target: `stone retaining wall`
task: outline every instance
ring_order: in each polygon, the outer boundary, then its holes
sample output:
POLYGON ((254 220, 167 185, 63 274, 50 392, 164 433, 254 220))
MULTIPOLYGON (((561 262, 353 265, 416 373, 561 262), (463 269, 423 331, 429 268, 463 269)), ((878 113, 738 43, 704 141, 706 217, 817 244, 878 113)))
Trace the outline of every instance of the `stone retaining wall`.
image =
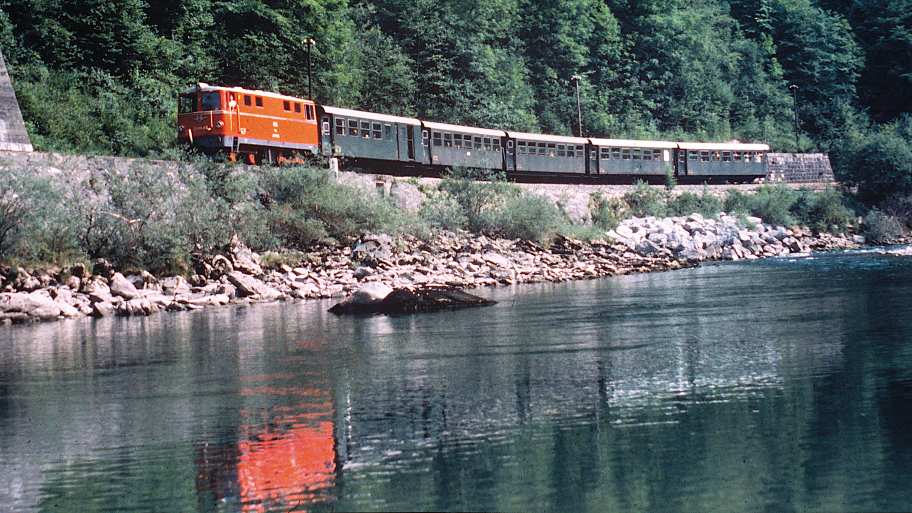
POLYGON ((768 180, 773 182, 796 183, 806 184, 811 183, 831 183, 835 182, 834 174, 827 154, 819 153, 796 154, 792 153, 771 153, 768 155, 769 161, 769 169, 768 180))
POLYGON ((31 152, 33 148, 30 142, 10 78, 1 52, 0 54, 0 150, 19 151, 31 152))

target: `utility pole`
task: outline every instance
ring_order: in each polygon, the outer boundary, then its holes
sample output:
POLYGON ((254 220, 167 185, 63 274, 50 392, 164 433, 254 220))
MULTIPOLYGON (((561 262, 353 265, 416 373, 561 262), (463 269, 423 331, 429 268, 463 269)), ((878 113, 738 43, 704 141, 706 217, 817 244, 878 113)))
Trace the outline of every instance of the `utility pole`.
POLYGON ((797 102, 797 96, 798 86, 795 84, 791 84, 789 87, 792 93, 793 99, 793 112, 794 124, 795 146, 795 150, 796 152, 800 151, 799 144, 799 122, 797 102))
POLYGON ((304 41, 307 51, 306 57, 307 59, 308 83, 308 99, 313 100, 312 83, 312 71, 311 50, 314 45, 315 47, 315 42, 313 38, 307 37, 304 41))
POLYGON ((576 96, 578 115, 578 136, 583 138, 583 132, 581 112, 580 89, 580 83, 581 77, 578 75, 574 75, 569 79, 575 84, 576 90, 576 96))

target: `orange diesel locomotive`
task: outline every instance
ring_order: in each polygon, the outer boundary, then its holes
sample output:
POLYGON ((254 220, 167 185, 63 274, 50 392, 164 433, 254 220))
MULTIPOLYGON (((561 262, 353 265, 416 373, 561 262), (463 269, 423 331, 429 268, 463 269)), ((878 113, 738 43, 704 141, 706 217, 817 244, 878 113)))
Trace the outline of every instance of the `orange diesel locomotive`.
POLYGON ((208 153, 225 153, 230 160, 243 160, 249 163, 293 161, 319 153, 319 143, 316 106, 313 101, 263 91, 212 86, 200 83, 178 97, 178 136, 181 141, 191 144, 208 153))

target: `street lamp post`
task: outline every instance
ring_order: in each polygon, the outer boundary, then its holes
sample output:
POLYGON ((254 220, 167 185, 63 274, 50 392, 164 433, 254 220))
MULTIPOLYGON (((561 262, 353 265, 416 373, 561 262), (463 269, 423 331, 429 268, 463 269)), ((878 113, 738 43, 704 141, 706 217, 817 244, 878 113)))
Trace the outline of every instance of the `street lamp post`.
POLYGON ((306 57, 307 59, 308 83, 308 98, 313 101, 312 84, 312 73, 311 54, 311 50, 315 43, 313 38, 308 37, 304 41, 307 51, 306 57))
POLYGON ((583 136, 582 120, 581 113, 580 90, 580 83, 581 77, 578 75, 574 75, 569 79, 575 84, 576 90, 576 96, 578 115, 578 136, 581 137, 583 136))
POLYGON ((799 121, 797 103, 797 96, 798 86, 795 84, 791 84, 789 87, 792 93, 793 99, 793 116, 794 126, 795 144, 795 148, 796 152, 799 151, 799 121))

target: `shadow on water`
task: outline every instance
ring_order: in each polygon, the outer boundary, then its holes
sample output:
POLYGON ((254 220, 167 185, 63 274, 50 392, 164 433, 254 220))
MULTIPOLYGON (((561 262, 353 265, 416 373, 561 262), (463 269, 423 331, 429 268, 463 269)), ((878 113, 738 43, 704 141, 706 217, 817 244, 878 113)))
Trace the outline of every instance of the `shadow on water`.
POLYGON ((267 305, 129 319, 86 320, 0 329, 0 476, 10 485, 0 490, 0 511, 532 510, 536 511, 673 510, 907 510, 912 494, 906 483, 912 475, 912 348, 912 264, 909 259, 877 254, 846 254, 707 266, 678 272, 480 291, 501 303, 490 308, 401 317, 338 318, 326 313, 327 303, 267 305))

